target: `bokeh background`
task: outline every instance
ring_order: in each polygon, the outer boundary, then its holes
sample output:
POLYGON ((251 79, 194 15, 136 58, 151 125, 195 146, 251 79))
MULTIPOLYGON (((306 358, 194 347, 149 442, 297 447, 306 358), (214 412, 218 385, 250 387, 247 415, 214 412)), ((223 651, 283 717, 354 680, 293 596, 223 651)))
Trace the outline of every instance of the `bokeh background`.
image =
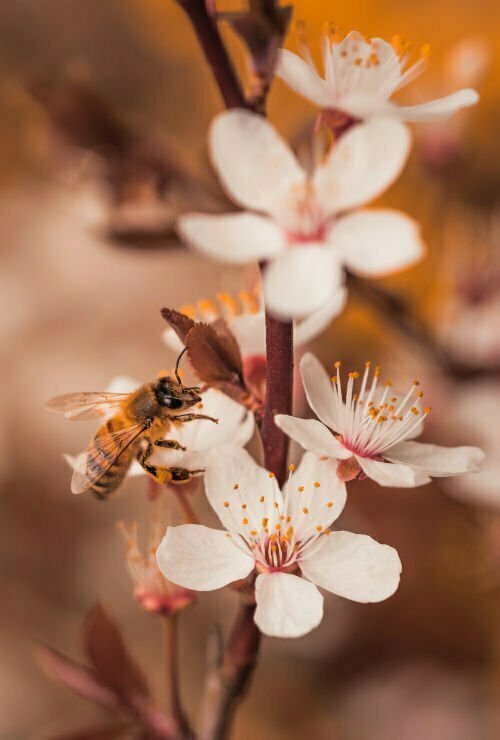
MULTIPOLYGON (((194 208, 217 210, 227 206, 209 167, 204 146, 207 125, 222 104, 183 12, 170 0, 21 0, 3 4, 0 13, 0 336, 3 349, 0 419, 1 552, 0 669, 0 739, 59 738, 63 728, 99 719, 99 710, 49 680, 34 661, 34 645, 41 640, 76 658, 81 657, 80 626, 88 610, 99 600, 120 623, 133 653, 151 679, 160 707, 167 700, 159 620, 142 612, 134 600, 116 520, 148 522, 148 507, 144 479, 131 479, 107 505, 69 493, 70 472, 60 453, 80 451, 93 430, 87 425, 73 425, 43 412, 44 401, 59 392, 103 389, 115 374, 151 379, 175 359, 161 339, 164 326, 158 309, 249 286, 253 274, 209 263, 180 247, 171 228, 176 214, 194 208)), ((328 597, 326 618, 318 630, 298 642, 266 639, 254 682, 235 724, 235 739, 315 737, 326 740, 483 740, 500 736, 500 457, 500 281, 499 54, 500 6, 492 0, 423 0, 417 3, 304 0, 296 3, 295 18, 304 19, 313 45, 325 19, 372 36, 400 33, 418 46, 430 41, 433 51, 428 71, 400 96, 411 103, 443 93, 464 74, 460 61, 466 55, 465 76, 475 66, 481 105, 442 126, 415 128, 415 149, 409 167, 384 200, 419 218, 430 250, 424 263, 399 277, 377 282, 376 288, 404 301, 403 307, 381 302, 368 290, 352 291, 345 312, 312 346, 327 364, 340 357, 355 368, 368 357, 380 363, 396 385, 419 377, 433 407, 425 437, 434 442, 483 444, 489 456, 484 474, 403 492, 355 482, 340 525, 398 547, 405 568, 401 588, 389 602, 366 606, 328 597)), ((203 596, 186 614, 181 628, 182 680, 188 709, 196 711, 200 695, 207 636, 214 622, 227 626, 236 602, 232 592, 203 596)), ((269 99, 269 117, 300 148, 315 111, 277 81, 269 99)), ((226 28, 223 32, 243 71, 242 47, 226 28)), ((202 516, 208 514, 201 495, 192 502, 202 516)), ((296 49, 292 32, 287 46, 296 49)))

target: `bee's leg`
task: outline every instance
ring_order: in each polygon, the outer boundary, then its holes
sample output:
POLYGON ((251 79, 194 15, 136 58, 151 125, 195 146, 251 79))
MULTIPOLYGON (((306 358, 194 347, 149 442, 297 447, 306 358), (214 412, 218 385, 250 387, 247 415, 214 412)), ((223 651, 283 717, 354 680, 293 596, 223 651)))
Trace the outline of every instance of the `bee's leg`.
POLYGON ((149 441, 147 447, 137 454, 137 460, 146 472, 154 478, 159 484, 176 483, 184 483, 189 481, 193 475, 204 472, 204 470, 189 470, 179 467, 169 467, 153 465, 147 462, 153 451, 153 444, 149 441))
POLYGON ((154 442, 155 446, 177 450, 184 451, 186 450, 186 447, 180 445, 180 443, 175 440, 158 439, 154 442))
POLYGON ((209 420, 217 424, 218 424, 219 420, 209 416, 200 414, 192 413, 186 413, 188 414, 183 414, 176 416, 170 416, 169 419, 173 421, 180 421, 184 423, 194 420, 199 419, 209 420))

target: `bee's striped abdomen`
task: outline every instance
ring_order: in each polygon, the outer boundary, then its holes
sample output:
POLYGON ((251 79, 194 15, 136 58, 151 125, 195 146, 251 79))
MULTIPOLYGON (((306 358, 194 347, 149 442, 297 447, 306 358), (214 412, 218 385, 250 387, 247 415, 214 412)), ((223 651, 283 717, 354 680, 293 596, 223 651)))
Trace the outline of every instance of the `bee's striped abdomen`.
MULTIPOLYGON (((90 489, 100 499, 105 499, 117 489, 125 477, 137 451, 138 443, 124 450, 90 489)), ((89 473, 98 474, 102 468, 108 467, 110 459, 114 457, 109 441, 112 433, 120 431, 122 424, 115 417, 107 421, 98 431, 94 439, 94 454, 89 462, 89 473)))

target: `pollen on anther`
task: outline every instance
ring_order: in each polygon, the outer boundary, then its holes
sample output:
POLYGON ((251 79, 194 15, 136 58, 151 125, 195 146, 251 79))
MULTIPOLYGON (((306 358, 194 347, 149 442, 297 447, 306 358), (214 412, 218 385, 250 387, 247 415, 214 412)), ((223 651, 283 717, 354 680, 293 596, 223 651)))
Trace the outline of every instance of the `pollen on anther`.
POLYGON ((337 383, 338 381, 338 377, 336 376, 332 376, 331 379, 332 383, 337 383))
POLYGON ((285 520, 285 515, 281 514, 283 515, 280 515, 280 519, 281 521, 285 520))
POLYGON ((335 369, 336 368, 339 368, 341 366, 341 362, 340 361, 336 361, 334 364, 335 369))
POLYGON ((279 504, 278 502, 274 502, 274 508, 278 509, 279 508, 279 504))
POLYGON ((317 525, 316 528, 317 531, 320 532, 321 532, 323 528, 322 525, 317 525))
POLYGON ((250 534, 253 536, 256 536, 258 534, 256 530, 251 530, 250 534))
POLYGON ((304 507, 302 510, 304 514, 308 514, 309 510, 308 508, 304 507))
POLYGON ((242 520, 242 524, 245 525, 249 524, 248 523, 248 519, 247 518, 243 518, 242 520))
POLYGON ((260 503, 263 503, 265 499, 264 496, 261 496, 259 500, 260 503))
POLYGON ((303 492, 304 490, 304 486, 299 486, 298 489, 299 492, 303 492))
POLYGON ((291 516, 287 516, 286 519, 286 521, 288 524, 291 520, 291 516))
POLYGON ((420 381, 416 380, 414 380, 413 383, 414 386, 418 386, 420 385, 420 381))
POLYGON ((314 485, 315 488, 319 488, 321 484, 317 481, 315 481, 313 485, 314 485))
POLYGON ((327 503, 327 507, 330 508, 333 506, 333 501, 332 503, 331 501, 327 503))
POLYGON ((275 477, 273 472, 269 472, 268 475, 269 478, 271 479, 275 477))
POLYGON ((229 502, 225 501, 224 503, 224 507, 229 508, 230 505, 229 502))
POLYGON ((294 464, 290 464, 289 466, 289 470, 290 472, 294 472, 295 470, 295 466, 294 464))
POLYGON ((264 528, 267 527, 268 523, 268 518, 263 518, 262 521, 262 525, 264 528))
POLYGON ((239 486, 238 482, 237 484, 236 482, 233 487, 233 490, 238 490, 239 486))
POLYGON ((430 413, 431 409, 431 407, 426 407, 425 406, 424 411, 426 414, 430 413))
POLYGON ((281 525, 279 523, 275 525, 275 529, 279 531, 281 529, 281 525))

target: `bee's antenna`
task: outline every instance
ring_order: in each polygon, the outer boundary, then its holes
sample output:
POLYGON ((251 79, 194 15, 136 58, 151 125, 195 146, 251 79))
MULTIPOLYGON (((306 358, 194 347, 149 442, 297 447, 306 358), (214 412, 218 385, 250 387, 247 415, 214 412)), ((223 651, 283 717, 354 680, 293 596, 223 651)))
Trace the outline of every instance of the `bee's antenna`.
POLYGON ((179 364, 181 359, 186 352, 187 350, 187 345, 181 352, 178 357, 176 363, 175 370, 175 374, 177 381, 182 386, 182 382, 178 372, 179 364))

